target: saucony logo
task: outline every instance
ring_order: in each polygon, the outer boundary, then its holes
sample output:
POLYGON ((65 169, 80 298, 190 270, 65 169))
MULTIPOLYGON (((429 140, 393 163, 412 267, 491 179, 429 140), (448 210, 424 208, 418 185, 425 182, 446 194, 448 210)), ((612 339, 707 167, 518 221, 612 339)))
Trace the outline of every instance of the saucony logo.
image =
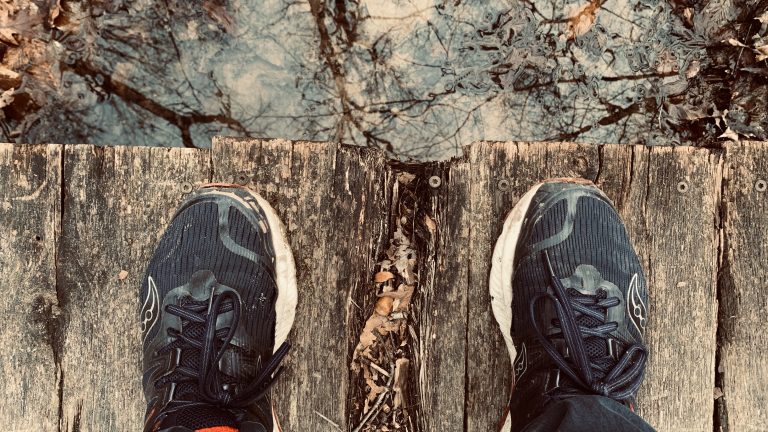
POLYGON ((527 350, 524 342, 521 345, 520 353, 516 357, 514 366, 515 380, 517 380, 526 372, 528 364, 527 355, 527 350))
POLYGON ((638 275, 636 272, 630 282, 627 298, 627 312, 636 328, 641 334, 644 332, 647 322, 647 309, 639 291, 639 280, 638 275))
POLYGON ((155 282, 151 276, 148 279, 148 285, 147 296, 140 311, 140 322, 142 334, 142 341, 144 342, 149 332, 158 320, 160 309, 160 303, 157 288, 155 282))

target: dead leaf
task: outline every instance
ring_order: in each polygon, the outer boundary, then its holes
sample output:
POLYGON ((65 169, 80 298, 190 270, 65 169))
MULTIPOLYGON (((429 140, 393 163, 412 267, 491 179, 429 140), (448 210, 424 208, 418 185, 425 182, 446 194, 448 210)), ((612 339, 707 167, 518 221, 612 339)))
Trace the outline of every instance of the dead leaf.
POLYGON ((415 285, 401 284, 396 291, 383 293, 378 294, 381 297, 388 297, 399 301, 396 307, 392 307, 396 311, 406 310, 409 305, 413 294, 415 289, 415 285))
POLYGON ((415 179, 415 175, 410 173, 402 172, 398 174, 397 179, 398 182, 404 185, 408 185, 409 184, 415 179))
POLYGON ((382 297, 377 300, 375 307, 375 311, 378 315, 383 316, 388 316, 392 312, 393 306, 393 299, 390 297, 382 297))
POLYGON ((768 24, 768 11, 766 11, 759 16, 754 19, 756 19, 763 24, 768 24))
POLYGON ((129 275, 128 271, 124 270, 121 270, 118 275, 118 279, 122 281, 123 280, 125 280, 128 276, 129 275))
POLYGON ((59 16, 61 11, 61 7, 60 0, 55 0, 51 6, 49 12, 48 19, 48 23, 53 26, 55 21, 58 16, 59 16))
POLYGON ((601 7, 601 0, 594 0, 577 8, 571 12, 568 18, 568 27, 566 31, 566 37, 569 39, 574 39, 585 34, 590 30, 596 19, 596 11, 601 7))
POLYGON ((714 399, 718 399, 724 395, 724 394, 721 388, 719 387, 714 387, 714 399))
POLYGON ((367 378, 365 383, 369 386, 370 390, 367 396, 368 400, 372 402, 377 396, 385 391, 387 387, 377 385, 372 378, 367 378))
POLYGON ((739 142, 739 138, 738 134, 729 127, 727 127, 725 132, 719 136, 717 137, 719 138, 723 138, 731 140, 737 142, 739 142))
POLYGON ((392 279, 395 277, 393 273, 386 271, 383 271, 376 273, 374 277, 374 282, 377 283, 382 283, 392 279))
POLYGON ((0 94, 0 109, 1 109, 11 104, 14 100, 14 94, 15 90, 16 89, 12 88, 5 91, 0 94))
POLYGON ((376 336, 373 332, 376 328, 382 325, 387 322, 387 318, 376 314, 373 314, 367 321, 361 333, 358 346, 356 349, 356 355, 358 351, 362 351, 370 346, 376 340, 376 336))
POLYGON ((688 66, 685 72, 685 74, 686 78, 690 79, 694 77, 699 73, 700 69, 700 62, 697 60, 693 60, 688 66))
POLYGON ((0 27, 0 41, 14 46, 18 46, 19 44, 14 35, 14 31, 8 28, 0 27))

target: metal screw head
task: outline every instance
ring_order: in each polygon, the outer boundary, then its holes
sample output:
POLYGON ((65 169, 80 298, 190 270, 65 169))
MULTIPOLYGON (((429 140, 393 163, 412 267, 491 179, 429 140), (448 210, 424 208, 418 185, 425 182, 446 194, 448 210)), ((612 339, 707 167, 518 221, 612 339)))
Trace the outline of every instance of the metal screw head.
POLYGON ((507 179, 500 179, 497 184, 498 189, 504 191, 510 189, 511 185, 509 180, 507 179))
POLYGON ((429 185, 433 188, 438 188, 440 187, 442 183, 442 179, 438 176, 431 176, 428 181, 429 185))
POLYGON ((237 175, 234 182, 239 185, 247 185, 250 181, 249 177, 247 175, 243 174, 238 174, 240 175, 237 175))
POLYGON ((682 193, 686 193, 689 189, 689 184, 685 181, 681 181, 677 184, 677 188, 678 192, 682 193))
POLYGON ((756 181, 755 186, 755 190, 759 192, 765 192, 768 188, 768 183, 764 180, 761 179, 756 181))
POLYGON ((183 182, 181 185, 181 189, 183 193, 187 194, 191 192, 192 192, 193 188, 192 184, 189 182, 183 182))

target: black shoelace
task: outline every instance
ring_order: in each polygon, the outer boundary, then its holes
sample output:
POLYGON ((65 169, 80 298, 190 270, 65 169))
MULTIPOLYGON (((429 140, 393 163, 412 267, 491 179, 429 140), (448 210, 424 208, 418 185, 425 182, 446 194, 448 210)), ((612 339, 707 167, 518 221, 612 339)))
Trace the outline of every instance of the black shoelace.
POLYGON ((219 362, 227 349, 242 350, 242 348, 230 343, 235 333, 240 315, 240 308, 235 306, 239 301, 235 293, 228 291, 214 296, 213 291, 208 301, 189 301, 181 305, 167 305, 165 312, 175 315, 188 323, 184 326, 188 328, 198 325, 197 331, 169 329, 169 335, 176 339, 159 350, 159 355, 179 349, 183 352, 192 349, 199 351, 198 368, 180 365, 154 383, 157 388, 165 385, 187 383, 198 383, 197 390, 194 394, 196 400, 174 400, 175 406, 207 404, 228 408, 244 408, 253 404, 264 397, 282 372, 281 362, 290 348, 290 343, 284 342, 248 384, 240 389, 237 379, 220 371, 218 367, 219 362), (217 319, 221 314, 233 312, 231 327, 216 329, 217 319))
POLYGON ((569 377, 577 387, 590 394, 602 395, 618 401, 628 400, 640 387, 647 357, 647 349, 640 343, 627 344, 624 352, 618 361, 610 356, 595 358, 590 358, 585 345, 585 338, 596 337, 607 341, 618 327, 617 322, 606 322, 606 310, 619 304, 619 299, 615 297, 607 297, 604 290, 599 291, 600 295, 593 296, 568 292, 554 272, 548 253, 544 251, 544 256, 554 293, 541 293, 532 298, 529 305, 529 312, 537 338, 559 369, 569 377), (545 337, 535 317, 538 304, 545 300, 549 300, 554 304, 558 318, 555 324, 562 332, 545 337), (553 337, 562 337, 568 349, 570 361, 564 357, 549 339, 553 337), (576 320, 583 315, 594 318, 603 324, 590 327, 581 325, 576 320))

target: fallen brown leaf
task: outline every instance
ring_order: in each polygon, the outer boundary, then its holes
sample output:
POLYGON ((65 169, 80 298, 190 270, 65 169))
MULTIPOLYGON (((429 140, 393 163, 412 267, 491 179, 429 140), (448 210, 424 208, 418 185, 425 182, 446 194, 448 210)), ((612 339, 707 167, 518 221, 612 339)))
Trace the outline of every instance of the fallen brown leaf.
POLYGON ((386 271, 382 271, 377 273, 374 275, 374 282, 377 283, 382 283, 392 279, 395 277, 393 273, 386 271))

